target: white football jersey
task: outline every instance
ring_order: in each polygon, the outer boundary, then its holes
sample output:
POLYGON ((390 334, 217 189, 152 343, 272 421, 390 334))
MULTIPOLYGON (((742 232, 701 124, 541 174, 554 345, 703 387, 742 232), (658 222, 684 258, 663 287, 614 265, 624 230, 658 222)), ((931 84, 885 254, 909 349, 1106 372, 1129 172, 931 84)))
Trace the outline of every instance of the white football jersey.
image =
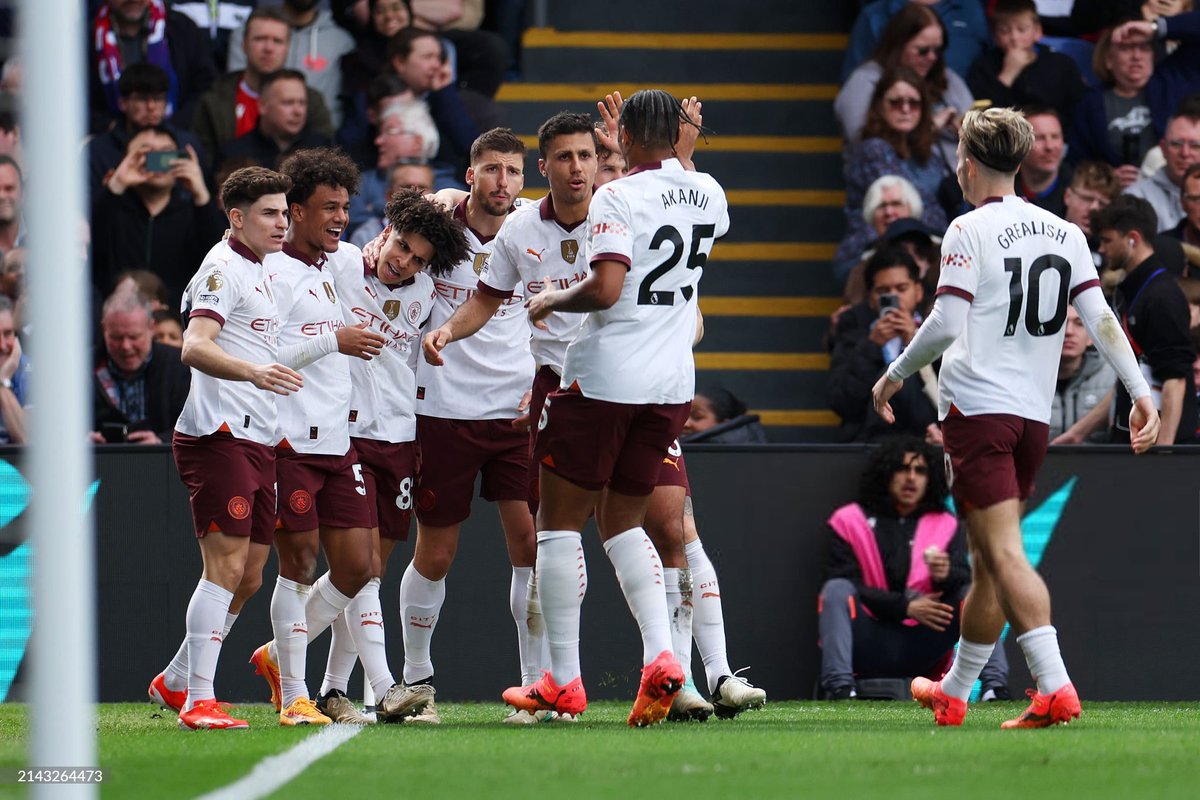
POLYGON ((725 235, 729 227, 728 204, 722 187, 708 174, 684 170, 676 158, 634 169, 626 178, 605 184, 597 192, 589 209, 588 263, 612 259, 630 266, 619 299, 610 309, 587 313, 578 334, 566 351, 562 385, 577 382, 583 394, 591 398, 630 404, 676 404, 693 400, 695 379, 692 351, 695 336, 699 280, 715 239, 725 235))
MULTIPOLYGON (((343 241, 335 253, 324 253, 318 263, 309 262, 304 255, 286 243, 282 252, 268 256, 265 262, 279 306, 281 347, 301 343, 312 337, 335 332, 346 325, 329 262, 335 259, 352 264, 362 264, 361 250, 343 241)), ((285 440, 299 454, 345 455, 350 449, 348 426, 351 387, 348 358, 335 351, 298 370, 304 379, 303 389, 278 399, 279 415, 279 441, 285 440)))
POLYGON ((330 262, 346 323, 352 325, 367 321, 369 329, 385 337, 386 342, 381 354, 368 361, 356 358, 349 358, 352 391, 348 420, 350 436, 394 443, 406 442, 415 440, 415 367, 420 348, 421 330, 430 317, 436 297, 432 279, 422 271, 403 284, 391 287, 379 280, 374 270, 367 268, 360 258, 357 265, 348 260, 337 259, 330 262))
MULTIPOLYGON (((257 364, 269 364, 277 361, 278 311, 265 267, 249 249, 234 237, 212 247, 184 292, 182 310, 184 317, 208 316, 223 325, 214 342, 228 355, 257 364)), ((188 436, 203 436, 225 429, 235 437, 269 445, 274 445, 277 425, 276 396, 247 382, 219 379, 192 367, 189 395, 174 429, 188 436)))
MULTIPOLYGON (((549 276, 555 288, 565 289, 587 277, 586 240, 586 219, 569 230, 556 220, 551 195, 538 202, 527 205, 509 215, 496 238, 492 255, 480 273, 479 280, 499 293, 518 293, 527 297, 543 290, 543 280, 549 276)), ((548 365, 561 374, 567 346, 576 334, 582 322, 581 314, 553 312, 544 320, 547 330, 531 326, 531 348, 537 368, 548 365)))
MULTIPOLYGON (((531 384, 535 370, 530 348, 530 331, 524 293, 519 290, 502 304, 493 317, 473 336, 452 342, 441 351, 443 366, 431 366, 422 358, 418 359, 416 414, 448 419, 513 419, 519 415, 517 408, 531 384)), ((431 331, 445 323, 459 306, 478 290, 479 276, 492 253, 496 237, 481 237, 467 225, 464 200, 453 213, 464 224, 470 254, 447 275, 433 277, 437 298, 429 324, 431 331)))
POLYGON ((1006 413, 1041 422, 1049 422, 1069 303, 1083 290, 1100 284, 1085 236, 1077 226, 1012 194, 1000 200, 992 200, 951 222, 943 241, 938 294, 953 294, 971 302, 965 330, 944 353, 939 382, 939 417, 945 418, 952 403, 962 414, 1006 413))

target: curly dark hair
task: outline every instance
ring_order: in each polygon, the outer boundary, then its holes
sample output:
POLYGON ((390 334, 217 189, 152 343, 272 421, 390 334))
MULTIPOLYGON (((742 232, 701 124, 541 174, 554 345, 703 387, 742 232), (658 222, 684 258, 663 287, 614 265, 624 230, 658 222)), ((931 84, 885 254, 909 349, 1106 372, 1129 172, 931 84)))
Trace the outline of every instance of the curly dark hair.
POLYGON ((895 506, 888 489, 893 476, 904 467, 905 459, 908 454, 915 453, 924 459, 928 467, 928 482, 926 492, 919 505, 916 514, 923 514, 945 510, 948 490, 942 465, 941 453, 923 440, 913 436, 897 436, 883 440, 879 446, 870 453, 867 466, 860 478, 858 501, 868 515, 890 516, 895 514, 895 506))
POLYGON ((447 274, 459 263, 469 256, 469 248, 463 225, 416 190, 404 189, 395 193, 388 201, 385 208, 385 218, 392 229, 400 233, 418 233, 432 244, 434 252, 427 269, 431 273, 439 276, 447 274))
POLYGON ((339 148, 331 147, 319 147, 299 150, 286 157, 280 165, 279 172, 291 179, 292 187, 287 193, 288 205, 296 204, 303 205, 313 194, 318 186, 345 187, 350 195, 357 193, 360 177, 360 172, 354 161, 339 148))

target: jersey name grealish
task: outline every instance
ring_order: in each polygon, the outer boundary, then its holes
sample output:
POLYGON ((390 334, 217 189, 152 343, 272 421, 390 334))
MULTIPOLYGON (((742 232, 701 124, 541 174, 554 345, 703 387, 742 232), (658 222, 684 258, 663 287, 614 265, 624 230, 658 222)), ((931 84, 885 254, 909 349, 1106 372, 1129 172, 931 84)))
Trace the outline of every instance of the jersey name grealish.
POLYGON ((629 266, 619 299, 610 309, 588 313, 577 335, 566 351, 562 384, 567 387, 576 381, 585 396, 614 402, 670 404, 688 402, 693 398, 695 381, 692 348, 695 336, 699 281, 714 241, 729 230, 728 202, 720 185, 708 174, 684 170, 676 158, 635 169, 625 178, 603 185, 597 192, 589 209, 587 250, 590 265, 600 261, 616 261, 629 266))
MULTIPOLYGON (((222 326, 214 342, 228 355, 254 364, 270 364, 277 360, 279 321, 277 308, 266 269, 248 247, 232 237, 213 246, 184 291, 182 310, 185 321, 200 316, 212 318, 222 326)), ((192 367, 189 395, 174 429, 186 435, 203 436, 225 429, 234 436, 267 445, 274 445, 277 426, 277 407, 274 393, 256 388, 251 382, 218 379, 192 367)))
POLYGON ((356 265, 349 260, 337 259, 330 262, 347 325, 356 325, 366 321, 368 329, 382 335, 386 341, 380 355, 368 360, 349 358, 352 393, 348 419, 350 436, 394 443, 413 441, 415 437, 415 373, 422 331, 432 312, 436 297, 432 278, 421 272, 403 284, 391 287, 379 280, 374 270, 366 267, 360 260, 356 265))
POLYGON ((1086 239, 1078 227, 1011 194, 1000 200, 991 200, 951 222, 943 242, 938 294, 952 294, 971 302, 964 333, 945 351, 939 381, 939 416, 944 419, 953 404, 962 414, 1006 413, 1041 422, 1049 421, 1065 329, 1067 306, 1079 292, 1100 284, 1086 239))
MULTIPOLYGON (((335 260, 362 265, 361 250, 343 241, 335 253, 324 253, 316 264, 286 243, 282 252, 268 256, 265 262, 279 307, 281 348, 303 342, 310 338, 336 332, 346 324, 329 262, 335 260)), ((299 370, 305 381, 302 390, 279 398, 279 441, 285 440, 298 454, 344 455, 349 449, 348 419, 351 389, 348 357, 335 351, 316 360, 299 370)))
MULTIPOLYGON (((530 329, 523 291, 517 291, 503 303, 492 318, 473 336, 452 342, 441 351, 443 366, 431 366, 422 358, 418 359, 416 414, 448 419, 512 419, 519 416, 518 407, 533 380, 534 364, 530 349, 530 329)), ((457 308, 478 290, 480 276, 493 252, 496 237, 481 237, 467 225, 464 200, 455 210, 455 215, 465 226, 470 255, 445 276, 432 276, 437 298, 428 326, 431 331, 446 322, 457 308)))
MULTIPOLYGON (((540 201, 513 212, 505 222, 496 238, 492 255, 479 275, 480 283, 505 299, 516 293, 528 297, 543 290, 545 278, 549 278, 553 288, 564 289, 583 280, 587 275, 586 241, 587 227, 585 220, 568 229, 556 219, 552 198, 548 195, 540 201)), ((582 314, 553 312, 544 320, 547 330, 532 326, 531 348, 537 367, 549 366, 561 374, 567 346, 577 333, 583 318, 582 314)))

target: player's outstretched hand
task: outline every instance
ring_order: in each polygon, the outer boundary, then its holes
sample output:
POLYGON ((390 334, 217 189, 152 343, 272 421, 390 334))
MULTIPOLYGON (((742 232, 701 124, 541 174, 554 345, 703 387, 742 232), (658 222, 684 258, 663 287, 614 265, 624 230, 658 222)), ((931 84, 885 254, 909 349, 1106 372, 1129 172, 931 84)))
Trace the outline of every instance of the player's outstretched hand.
POLYGON ((367 360, 379 355, 386 341, 382 335, 376 332, 367 330, 368 323, 365 321, 353 326, 345 326, 337 331, 335 335, 338 345, 338 350, 342 354, 367 360))
POLYGON ((1143 396, 1136 401, 1130 415, 1130 421, 1131 445, 1134 452, 1140 454, 1145 452, 1156 443, 1158 437, 1160 425, 1160 417, 1149 396, 1143 396))
POLYGON ((552 278, 545 276, 542 281, 543 289, 529 298, 526 302, 530 321, 534 326, 542 330, 548 330, 547 326, 543 320, 552 312, 551 300, 559 291, 551 288, 554 284, 552 278))
POLYGON ((286 366, 276 363, 271 364, 255 365, 251 377, 251 383, 258 388, 284 396, 300 390, 303 385, 303 379, 300 374, 286 366))
POLYGON ((940 602, 941 592, 918 596, 909 602, 907 608, 907 616, 936 631, 944 631, 952 622, 954 609, 950 605, 940 602))
POLYGON ((894 424, 895 416, 890 404, 890 398, 896 394, 903 385, 903 381, 890 381, 885 372, 876 383, 872 390, 872 399, 874 410, 889 424, 894 424))
POLYGON ((425 359, 430 365, 437 366, 445 365, 440 353, 452 340, 450 332, 443 328, 439 328, 425 335, 422 342, 422 347, 425 359))
POLYGON ((677 157, 686 168, 694 169, 694 154, 697 140, 700 136, 703 117, 701 113, 702 103, 694 96, 693 96, 682 101, 682 112, 677 140, 675 144, 675 152, 677 157), (683 118, 691 119, 695 124, 687 124, 683 118))

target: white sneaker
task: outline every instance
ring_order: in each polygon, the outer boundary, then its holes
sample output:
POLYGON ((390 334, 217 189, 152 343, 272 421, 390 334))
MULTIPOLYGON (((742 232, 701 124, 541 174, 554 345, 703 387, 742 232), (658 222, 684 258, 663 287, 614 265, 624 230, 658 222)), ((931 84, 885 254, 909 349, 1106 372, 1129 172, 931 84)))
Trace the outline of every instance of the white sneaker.
POLYGON ((360 725, 367 725, 375 723, 374 715, 369 716, 361 712, 349 698, 342 692, 332 688, 329 693, 318 698, 316 705, 318 710, 330 718, 333 722, 360 725))
POLYGON ((720 679, 717 687, 712 696, 714 710, 718 718, 725 719, 730 719, 747 710, 761 708, 766 702, 766 690, 753 686, 745 679, 735 675, 725 676, 720 679))
POLYGON ((400 721, 404 724, 429 725, 441 725, 441 719, 437 712, 436 705, 431 698, 420 713, 410 716, 405 717, 400 721))
POLYGON ((714 706, 702 698, 696 691, 685 686, 673 700, 666 720, 673 722, 687 722, 691 721, 704 722, 714 713, 714 706))
POLYGON ((532 712, 510 708, 510 712, 503 720, 504 723, 518 725, 532 725, 550 721, 555 715, 554 711, 546 710, 540 710, 532 712))
POLYGON ((436 691, 431 684, 406 685, 399 683, 389 688, 382 698, 378 701, 376 715, 385 722, 397 722, 421 714, 433 701, 436 691))

